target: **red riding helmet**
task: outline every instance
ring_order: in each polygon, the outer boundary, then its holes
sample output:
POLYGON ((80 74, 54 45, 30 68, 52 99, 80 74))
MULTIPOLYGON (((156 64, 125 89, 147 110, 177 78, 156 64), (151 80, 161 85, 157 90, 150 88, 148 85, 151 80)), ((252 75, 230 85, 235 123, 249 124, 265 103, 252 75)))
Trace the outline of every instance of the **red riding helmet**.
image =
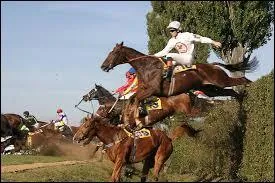
POLYGON ((63 112, 63 111, 60 107, 58 110, 57 108, 57 113, 59 113, 63 112))

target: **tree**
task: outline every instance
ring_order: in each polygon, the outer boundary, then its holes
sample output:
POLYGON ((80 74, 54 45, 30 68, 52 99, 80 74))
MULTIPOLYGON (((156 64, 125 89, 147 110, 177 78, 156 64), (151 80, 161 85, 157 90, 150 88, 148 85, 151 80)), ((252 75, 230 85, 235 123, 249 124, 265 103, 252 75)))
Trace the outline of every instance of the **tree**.
MULTIPOLYGON (((267 43, 272 34, 271 22, 274 24, 274 5, 273 1, 193 1, 189 2, 185 1, 152 1, 151 4, 153 8, 153 11, 147 14, 147 28, 149 38, 148 47, 150 53, 155 53, 163 49, 167 42, 169 37, 165 29, 171 20, 176 20, 181 22, 183 30, 189 32, 212 38, 214 40, 219 40, 222 44, 222 49, 217 49, 213 48, 214 53, 226 63, 231 64, 241 62, 248 62, 253 51, 267 43)), ((196 63, 202 62, 206 62, 207 57, 209 56, 210 50, 208 46, 203 44, 199 44, 196 48, 196 63)), ((236 73, 232 76, 239 76, 245 73, 236 73)))

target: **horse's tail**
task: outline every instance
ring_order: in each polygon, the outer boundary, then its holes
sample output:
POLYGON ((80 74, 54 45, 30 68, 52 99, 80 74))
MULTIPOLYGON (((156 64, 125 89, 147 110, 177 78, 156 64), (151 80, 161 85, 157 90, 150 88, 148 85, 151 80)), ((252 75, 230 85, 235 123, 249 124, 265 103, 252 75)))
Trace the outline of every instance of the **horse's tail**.
POLYGON ((244 61, 239 63, 233 64, 228 65, 216 62, 211 63, 214 65, 218 65, 223 67, 228 70, 232 72, 239 71, 253 72, 258 68, 259 62, 257 58, 255 57, 249 61, 244 61))

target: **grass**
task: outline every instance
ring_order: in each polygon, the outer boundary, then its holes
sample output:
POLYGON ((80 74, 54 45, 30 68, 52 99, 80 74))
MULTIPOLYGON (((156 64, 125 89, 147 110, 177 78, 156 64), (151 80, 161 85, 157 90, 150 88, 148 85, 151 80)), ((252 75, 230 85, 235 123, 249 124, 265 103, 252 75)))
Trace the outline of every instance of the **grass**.
POLYGON ((49 167, 39 168, 31 170, 21 172, 13 173, 5 173, 1 175, 2 179, 6 180, 23 182, 27 181, 28 182, 38 182, 61 181, 70 182, 79 181, 86 182, 90 181, 95 182, 93 181, 100 182, 109 181, 110 177, 111 177, 112 167, 105 164, 101 164, 101 162, 96 162, 94 163, 73 165, 67 166, 63 166, 49 167))
MULTIPOLYGON (((109 182, 110 180, 113 169, 113 163, 107 159, 104 158, 102 162, 94 160, 95 162, 85 164, 65 165, 46 167, 29 170, 21 171, 14 173, 2 173, 1 178, 2 180, 6 180, 16 182, 58 182, 62 181, 67 182, 109 182)), ((47 156, 17 155, 7 155, 1 157, 2 165, 20 164, 33 163, 40 162, 38 163, 47 162, 56 162, 68 160, 72 160, 72 158, 66 157, 47 156)), ((159 181, 165 182, 168 181, 181 182, 183 181, 188 182, 196 179, 196 177, 188 175, 184 175, 168 174, 160 173, 159 181)), ((130 179, 122 175, 122 181, 127 182, 140 182, 140 174, 143 164, 139 163, 134 165, 137 169, 137 172, 130 179)), ((152 176, 152 168, 149 173, 149 179, 146 181, 153 181, 152 176)))

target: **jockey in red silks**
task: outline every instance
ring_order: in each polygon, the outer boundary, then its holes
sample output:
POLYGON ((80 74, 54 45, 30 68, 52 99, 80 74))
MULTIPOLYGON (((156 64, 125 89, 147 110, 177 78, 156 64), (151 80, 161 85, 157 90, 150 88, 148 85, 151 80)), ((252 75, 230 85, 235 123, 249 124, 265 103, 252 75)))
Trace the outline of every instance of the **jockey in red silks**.
POLYGON ((115 89, 115 93, 118 93, 120 97, 120 99, 128 99, 135 93, 136 93, 138 85, 138 81, 136 75, 136 70, 134 68, 130 68, 129 71, 126 72, 126 76, 127 82, 126 84, 120 87, 116 90, 115 89))

